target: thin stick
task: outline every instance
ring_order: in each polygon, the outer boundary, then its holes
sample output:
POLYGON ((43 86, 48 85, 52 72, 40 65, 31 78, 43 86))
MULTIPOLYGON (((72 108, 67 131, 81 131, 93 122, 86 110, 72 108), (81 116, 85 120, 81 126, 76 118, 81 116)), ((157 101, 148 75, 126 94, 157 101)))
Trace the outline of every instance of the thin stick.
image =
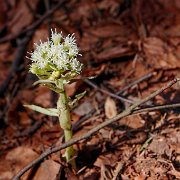
MULTIPOLYGON (((138 114, 142 113, 147 112, 145 113, 155 111, 157 110, 172 109, 180 107, 180 103, 175 103, 177 104, 161 105, 160 105, 152 107, 148 107, 140 109, 137 109, 133 111, 132 115, 137 114, 138 114)), ((87 119, 93 115, 96 111, 95 109, 92 109, 91 112, 82 117, 82 118, 72 125, 73 134, 74 133, 80 128, 80 127, 82 123, 86 122, 87 119)), ((62 132, 60 136, 60 137, 64 138, 64 133, 62 132)))
POLYGON ((123 93, 130 88, 140 83, 141 82, 150 78, 156 74, 156 72, 153 72, 149 73, 134 81, 126 86, 115 94, 119 95, 123 93))
POLYGON ((97 90, 102 92, 103 93, 115 98, 124 102, 126 102, 132 104, 133 104, 133 101, 128 99, 121 96, 119 96, 108 91, 104 89, 102 89, 96 85, 96 84, 91 81, 87 79, 83 79, 84 83, 85 82, 92 87, 97 90))
POLYGON ((39 163, 46 157, 51 154, 66 148, 73 145, 81 140, 86 139, 90 137, 98 131, 106 126, 111 124, 121 119, 122 118, 132 114, 135 109, 136 108, 140 105, 141 105, 150 100, 156 96, 161 93, 165 90, 169 88, 174 84, 179 81, 180 81, 180 79, 175 79, 171 81, 167 84, 167 85, 156 91, 143 99, 138 101, 121 113, 115 117, 111 119, 105 121, 97 126, 86 133, 82 135, 72 139, 69 141, 68 142, 56 147, 50 148, 43 153, 36 159, 26 166, 15 176, 14 176, 13 180, 17 180, 27 171, 33 166, 38 163, 39 163))
POLYGON ((137 114, 140 113, 153 111, 165 109, 169 109, 176 108, 180 107, 180 103, 176 103, 176 104, 162 105, 157 106, 153 107, 149 107, 136 110, 133 111, 133 114, 137 114))

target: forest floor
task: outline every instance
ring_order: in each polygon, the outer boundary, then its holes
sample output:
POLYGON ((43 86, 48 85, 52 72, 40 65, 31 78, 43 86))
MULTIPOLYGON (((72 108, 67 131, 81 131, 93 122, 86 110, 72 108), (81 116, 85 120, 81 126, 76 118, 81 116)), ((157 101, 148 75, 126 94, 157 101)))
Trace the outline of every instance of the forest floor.
MULTIPOLYGON (((149 95, 175 78, 180 78, 180 0, 151 0, 147 1, 139 0, 103 0, 99 1, 89 0, 76 0, 64 1, 59 0, 9 1, 1 1, 0 12, 0 119, 0 180, 9 180, 33 160, 37 158, 50 147, 57 146, 57 142, 61 144, 63 140, 62 135, 63 131, 60 127, 57 119, 42 115, 24 107, 23 104, 34 104, 46 107, 56 107, 57 96, 45 87, 31 85, 38 79, 28 71, 30 60, 26 57, 33 49, 34 43, 47 40, 52 28, 65 35, 75 33, 81 55, 79 59, 85 66, 82 77, 95 76, 96 78, 87 81, 81 80, 70 85, 66 86, 66 92, 71 97, 86 90, 86 95, 72 111, 72 121, 75 137, 82 135, 108 119, 111 119, 130 106, 130 104, 149 95), (119 96, 126 99, 120 101, 119 96)), ((180 108, 164 108, 159 110, 147 111, 128 116, 100 130, 94 135, 75 144, 77 168, 77 173, 72 172, 66 163, 60 158, 63 151, 54 153, 45 158, 41 163, 37 164, 23 175, 21 179, 48 180, 58 179, 79 180, 94 180, 98 179, 105 180, 116 180, 120 179, 127 180, 169 180, 180 179, 180 108)), ((180 103, 180 84, 175 84, 139 108, 155 107, 161 105, 180 103)))

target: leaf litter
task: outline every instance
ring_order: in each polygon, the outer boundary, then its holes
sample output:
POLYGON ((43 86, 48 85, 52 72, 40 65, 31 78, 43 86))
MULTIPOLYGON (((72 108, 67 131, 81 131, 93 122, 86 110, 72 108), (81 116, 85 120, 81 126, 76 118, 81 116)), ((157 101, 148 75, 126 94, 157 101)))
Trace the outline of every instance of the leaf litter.
MULTIPOLYGON (((70 1, 63 4, 53 15, 42 21, 40 26, 33 29, 34 33, 27 46, 29 53, 33 48, 33 43, 45 40, 48 35, 48 22, 51 21, 51 27, 64 34, 75 32, 82 56, 80 59, 85 65, 83 77, 96 76, 92 81, 99 87, 115 94, 131 83, 150 73, 154 72, 152 77, 126 89, 126 91, 120 94, 134 101, 146 96, 173 78, 180 76, 180 45, 179 26, 180 18, 179 13, 180 5, 178 0, 168 1, 157 0, 141 1, 122 1, 112 0, 88 1, 70 1)), ((179 167, 180 159, 180 132, 179 109, 156 111, 129 116, 100 130, 95 136, 80 142, 74 146, 77 151, 77 160, 78 170, 76 174, 72 172, 60 157, 60 153, 52 154, 40 164, 25 174, 21 179, 114 179, 134 179, 138 180, 149 179, 180 179, 179 167)), ((29 3, 22 0, 3 3, 0 9, 2 15, 7 13, 7 17, 3 16, 0 19, 0 70, 0 117, 1 121, 0 130, 0 153, 0 179, 5 180, 11 179, 17 172, 47 149, 63 141, 62 131, 56 118, 51 118, 24 108, 23 104, 34 104, 51 108, 55 105, 57 97, 44 87, 31 86, 35 79, 32 75, 27 75, 29 60, 25 58, 25 49, 21 54, 22 60, 18 71, 14 71, 11 81, 6 80, 13 67, 17 68, 15 54, 28 33, 25 29, 41 18, 48 10, 42 2, 37 0, 29 3)), ((72 115, 73 124, 79 123, 74 136, 83 134, 108 118, 112 118, 129 105, 111 97, 88 85, 82 79, 77 83, 65 88, 71 97, 87 89, 86 95, 74 109, 72 115)), ((163 104, 179 103, 179 86, 176 85, 158 96, 147 105, 151 106, 163 104)), ((57 5, 57 1, 48 1, 52 7, 57 5)))

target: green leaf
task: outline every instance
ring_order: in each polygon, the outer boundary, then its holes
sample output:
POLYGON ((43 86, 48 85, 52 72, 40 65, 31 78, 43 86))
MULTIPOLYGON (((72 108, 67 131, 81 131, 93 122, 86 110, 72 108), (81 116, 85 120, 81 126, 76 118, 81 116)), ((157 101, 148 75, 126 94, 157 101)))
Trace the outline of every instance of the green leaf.
POLYGON ((83 96, 84 98, 84 96, 86 93, 86 91, 83 92, 79 94, 75 95, 75 99, 80 100, 83 96))
POLYGON ((27 107, 33 110, 46 115, 53 116, 58 116, 58 110, 54 108, 46 108, 48 109, 44 108, 40 107, 41 106, 31 105, 24 105, 24 107, 27 107))
POLYGON ((34 87, 35 86, 39 84, 53 84, 55 82, 50 80, 46 79, 48 80, 39 80, 33 83, 34 87))
POLYGON ((79 94, 75 95, 75 99, 71 101, 69 101, 69 105, 71 109, 72 109, 75 104, 83 97, 84 97, 84 96, 86 93, 86 91, 83 92, 79 94))

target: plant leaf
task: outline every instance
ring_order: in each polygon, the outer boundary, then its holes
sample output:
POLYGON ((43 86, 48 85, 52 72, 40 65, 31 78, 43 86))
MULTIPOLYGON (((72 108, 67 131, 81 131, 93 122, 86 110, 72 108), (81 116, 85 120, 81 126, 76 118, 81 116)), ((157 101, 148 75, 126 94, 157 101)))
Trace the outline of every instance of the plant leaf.
POLYGON ((52 116, 56 116, 57 118, 58 114, 58 110, 54 108, 46 108, 48 109, 44 108, 40 107, 41 106, 33 105, 24 105, 24 107, 27 107, 37 112, 47 115, 52 116))
POLYGON ((35 82, 34 81, 33 86, 35 86, 39 84, 54 84, 54 81, 48 80, 39 80, 35 82))
POLYGON ((75 99, 80 100, 83 96, 84 98, 84 96, 86 93, 86 91, 83 92, 79 94, 75 95, 75 99))
POLYGON ((84 97, 84 96, 86 93, 86 91, 83 92, 79 94, 75 95, 75 99, 71 101, 69 101, 69 105, 71 109, 72 109, 75 104, 83 97, 84 97))

